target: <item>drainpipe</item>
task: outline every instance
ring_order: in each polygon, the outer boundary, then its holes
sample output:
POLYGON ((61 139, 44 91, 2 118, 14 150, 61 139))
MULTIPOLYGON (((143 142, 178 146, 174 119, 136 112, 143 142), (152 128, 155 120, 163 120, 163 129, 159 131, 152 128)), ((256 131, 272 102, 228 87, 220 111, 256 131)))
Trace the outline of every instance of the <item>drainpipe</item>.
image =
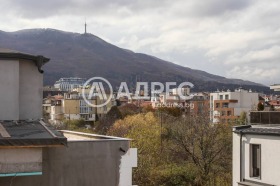
POLYGON ((242 176, 243 178, 243 174, 242 167, 243 167, 242 160, 242 138, 243 134, 241 130, 240 132, 240 182, 244 181, 243 180, 242 176))

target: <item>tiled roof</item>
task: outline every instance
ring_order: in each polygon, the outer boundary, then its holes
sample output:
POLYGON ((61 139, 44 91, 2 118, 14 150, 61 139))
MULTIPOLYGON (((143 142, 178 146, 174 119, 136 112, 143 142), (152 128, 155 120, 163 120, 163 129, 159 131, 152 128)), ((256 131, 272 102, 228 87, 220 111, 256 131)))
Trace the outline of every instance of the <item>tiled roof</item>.
POLYGON ((3 146, 47 146, 66 145, 67 143, 67 139, 59 132, 47 126, 46 125, 43 121, 0 121, 0 148, 3 146))

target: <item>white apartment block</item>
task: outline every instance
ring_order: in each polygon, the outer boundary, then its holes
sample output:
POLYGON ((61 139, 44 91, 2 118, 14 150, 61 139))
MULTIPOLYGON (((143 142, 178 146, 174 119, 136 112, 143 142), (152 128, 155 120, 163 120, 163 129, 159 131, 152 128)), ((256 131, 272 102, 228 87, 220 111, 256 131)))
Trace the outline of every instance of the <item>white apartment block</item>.
POLYGON ((82 86, 83 86, 83 85, 86 81, 86 79, 82 78, 75 77, 72 77, 68 78, 61 78, 57 81, 55 82, 54 87, 62 91, 70 91, 76 88, 78 88, 82 86))
POLYGON ((273 84, 275 85, 271 85, 270 88, 271 89, 273 89, 275 91, 280 91, 280 84, 273 84))
POLYGON ((259 101, 259 97, 258 93, 257 93, 250 91, 245 90, 240 88, 241 89, 236 89, 235 91, 231 91, 229 90, 225 92, 224 91, 220 92, 211 93, 210 96, 210 118, 213 123, 215 123, 222 122, 227 123, 231 120, 237 119, 240 115, 243 112, 247 112, 247 119, 249 117, 248 115, 251 110, 255 110, 259 101))
POLYGON ((172 104, 176 105, 177 104, 183 103, 187 100, 185 99, 184 99, 180 96, 189 96, 190 94, 190 88, 188 87, 186 88, 178 88, 170 89, 170 91, 169 93, 165 92, 158 92, 156 89, 153 93, 152 91, 151 99, 152 105, 154 108, 157 107, 158 104, 164 104, 162 105, 172 104))
POLYGON ((232 186, 273 186, 280 185, 279 173, 280 165, 280 160, 279 156, 280 152, 280 130, 279 125, 246 125, 233 128, 233 168, 232 172, 233 179, 232 186))

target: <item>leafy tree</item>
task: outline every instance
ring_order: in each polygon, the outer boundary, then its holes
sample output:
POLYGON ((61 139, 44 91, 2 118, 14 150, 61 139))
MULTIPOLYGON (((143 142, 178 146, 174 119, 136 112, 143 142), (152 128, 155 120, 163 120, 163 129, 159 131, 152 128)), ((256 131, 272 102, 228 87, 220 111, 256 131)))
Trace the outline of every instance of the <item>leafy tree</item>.
POLYGON ((80 128, 84 128, 86 123, 85 124, 85 120, 81 119, 77 119, 79 120, 64 120, 63 123, 62 127, 60 128, 70 130, 75 130, 80 128))
POLYGON ((135 181, 137 185, 153 185, 152 183, 154 179, 151 175, 151 171, 158 165, 160 164, 161 158, 160 160, 161 150, 160 131, 160 127, 157 120, 154 116, 150 111, 149 113, 145 113, 133 115, 127 117, 122 120, 118 120, 114 125, 108 132, 109 135, 113 135, 117 136, 130 138, 133 139, 132 146, 138 148, 138 165, 133 175, 135 181))
POLYGON ((182 163, 182 164, 171 163, 167 164, 166 163, 162 165, 157 167, 153 170, 151 172, 151 177, 153 177, 153 185, 169 186, 194 185, 195 185, 195 181, 196 175, 195 167, 193 167, 187 164, 182 163))
POLYGON ((177 117, 181 116, 182 113, 180 108, 178 107, 160 107, 158 108, 158 112, 159 112, 170 115, 170 116, 177 117))
POLYGON ((257 106, 257 110, 259 111, 263 111, 264 110, 264 106, 260 101, 257 106))
POLYGON ((121 113, 123 118, 124 118, 129 115, 133 115, 138 113, 140 112, 140 108, 138 107, 134 104, 126 104, 118 107, 121 113))
POLYGON ((237 121, 237 124, 242 125, 247 125, 248 124, 247 113, 248 112, 242 111, 237 121))
POLYGON ((106 134, 109 128, 113 125, 115 121, 122 118, 122 115, 117 106, 113 106, 110 110, 104 117, 99 120, 95 127, 95 132, 99 133, 100 134, 106 134))
POLYGON ((155 109, 150 105, 146 105, 148 106, 143 106, 142 108, 142 112, 146 113, 151 112, 155 112, 155 109))
POLYGON ((231 126, 222 124, 213 125, 209 123, 209 116, 205 115, 195 116, 176 117, 163 113, 157 117, 156 113, 149 112, 134 115, 130 115, 121 120, 117 120, 113 126, 109 130, 107 134, 133 139, 132 146, 138 148, 138 166, 134 171, 133 178, 134 184, 141 185, 153 185, 172 186, 191 185, 195 186, 210 185, 230 185, 231 181, 231 126))

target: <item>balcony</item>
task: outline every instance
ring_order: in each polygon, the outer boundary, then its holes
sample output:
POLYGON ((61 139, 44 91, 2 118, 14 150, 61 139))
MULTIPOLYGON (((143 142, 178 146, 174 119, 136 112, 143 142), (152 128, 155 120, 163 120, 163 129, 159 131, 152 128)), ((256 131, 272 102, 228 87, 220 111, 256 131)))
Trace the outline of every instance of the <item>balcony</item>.
POLYGON ((280 124, 280 112, 278 111, 253 111, 255 112, 250 112, 250 120, 251 124, 280 124))
POLYGON ((214 102, 221 103, 236 103, 239 101, 235 99, 217 99, 219 100, 214 100, 214 102))

